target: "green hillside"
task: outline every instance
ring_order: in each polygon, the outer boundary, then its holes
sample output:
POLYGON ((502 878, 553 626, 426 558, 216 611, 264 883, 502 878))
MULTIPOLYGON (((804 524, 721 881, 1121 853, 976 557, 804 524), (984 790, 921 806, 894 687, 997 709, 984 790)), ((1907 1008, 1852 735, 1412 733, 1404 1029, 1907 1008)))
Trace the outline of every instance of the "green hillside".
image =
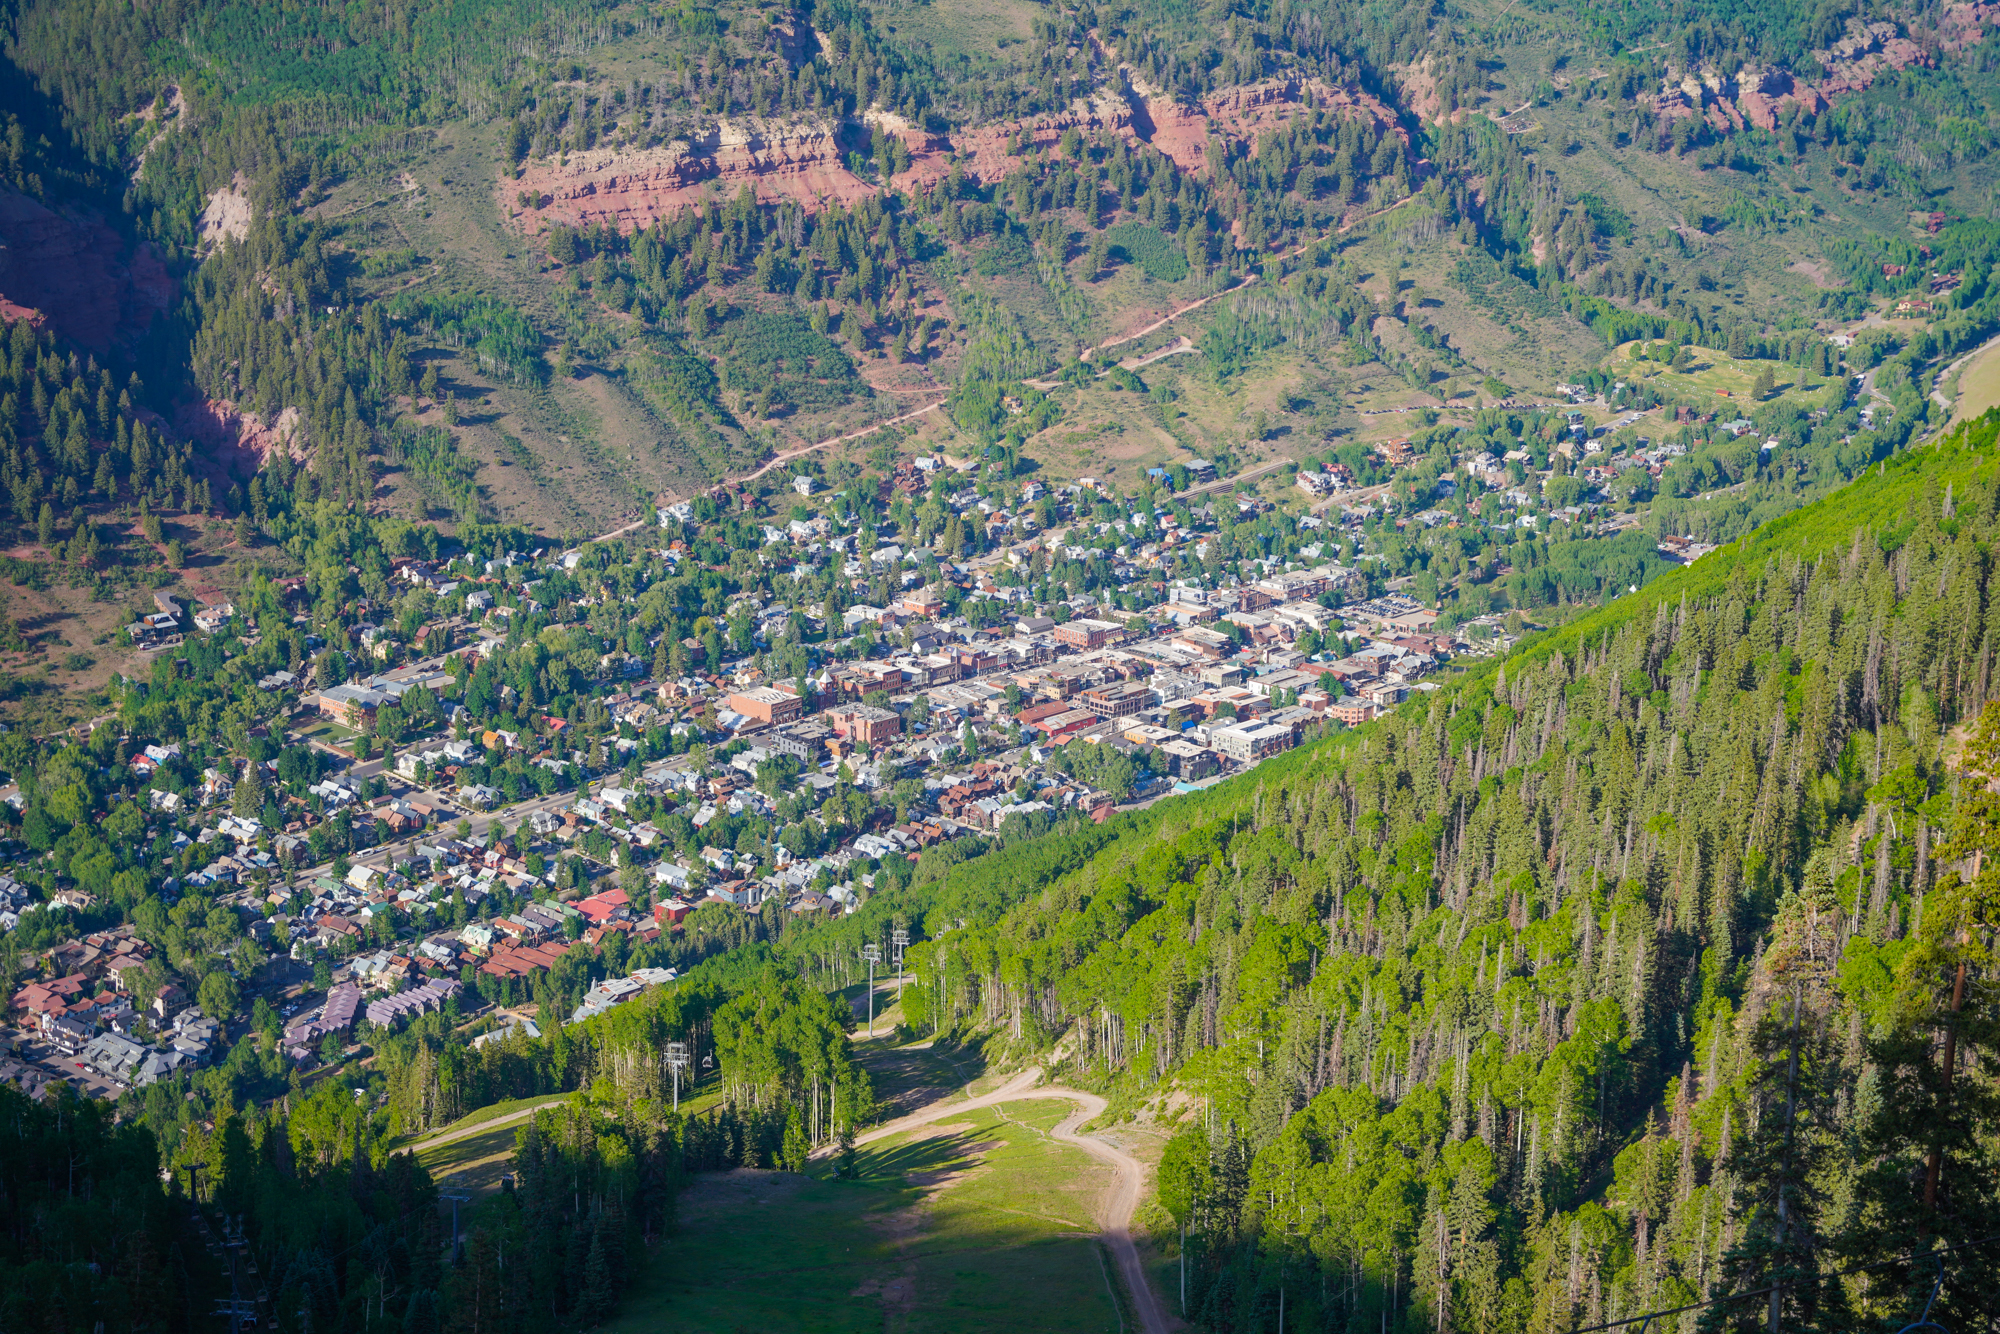
MULTIPOLYGON (((1746 122, 1734 71, 1788 56, 1799 39, 1836 46, 1875 14, 1839 8, 1670 19, 1652 8, 1584 17, 1536 6, 1245 9, 1221 24, 1197 6, 999 11, 966 29, 961 5, 847 6, 790 15, 751 5, 418 3, 363 16, 327 6, 121 6, 44 0, 10 9, 7 180, 33 200, 88 209, 161 254, 188 297, 144 336, 93 348, 166 419, 191 395, 226 400, 268 425, 297 409, 322 491, 431 522, 504 519, 551 532, 598 531, 632 504, 746 475, 771 454, 865 427, 973 380, 1008 389, 1158 315, 1254 279, 1266 286, 1217 301, 1128 351, 1215 326, 1196 357, 1160 362, 1137 399, 1065 384, 1048 415, 1011 427, 1040 465, 1143 485, 1141 465, 1226 455, 1249 466, 1432 430, 1481 429, 1478 410, 1509 394, 1546 399, 1560 381, 1609 388, 1632 339, 1725 352, 1750 381, 1765 360, 1787 388, 1762 405, 1716 394, 1729 377, 1660 374, 1609 406, 1747 416, 1794 452, 1742 464, 1705 428, 1678 433, 1691 457, 1657 493, 1625 497, 1652 530, 1727 536, 1846 479, 1922 424, 1927 371, 1989 334, 1990 58, 1958 28, 1909 30, 1943 45, 1933 65, 1890 69, 1817 111, 1779 97, 1775 129, 1746 122), (589 152, 633 163, 731 120, 833 126, 830 170, 870 197, 830 211, 717 189, 667 217, 569 226, 521 187, 589 152), (1012 128, 1108 96, 1202 113, 1273 79, 1379 100, 1369 117, 1329 108, 1211 124, 1212 161, 1101 130, 1023 149, 1012 128), (1844 359, 1826 340, 1949 272, 1961 281, 1926 328, 1876 322, 1851 370, 1905 356, 1872 423, 1825 379, 1844 359), (758 369, 770 318, 822 323, 834 342, 811 393, 758 369), (324 312, 376 310, 403 342, 365 366, 301 352, 324 312), (866 119, 872 105, 959 152, 942 180, 910 171, 911 148, 866 119), (255 258, 211 257, 225 194, 255 258), (1690 116, 1666 106, 1697 69, 1717 87, 1690 116), (691 351, 716 382, 697 386, 659 369, 691 351), (437 429, 419 467, 394 443, 404 428, 437 429), (243 320, 283 329, 239 364, 243 320), (1005 179, 966 177, 975 154, 1006 154, 1005 179), (265 275, 290 271, 288 301, 265 275)), ((982 437, 962 410, 850 448, 905 457, 982 437)), ((1513 438, 1540 433, 1540 419, 1502 424, 1513 438)), ((240 510, 222 485, 205 512, 240 510)), ((1798 80, 1836 78, 1800 56, 1798 80)))
MULTIPOLYGON (((1146 1178, 1135 1227, 1157 1296, 1197 1330, 1568 1334, 1664 1312, 1681 1330, 1894 1331, 1990 1328, 2000 1305, 2000 975, 2000 805, 2000 411, 1962 412, 2000 335, 2000 56, 1982 9, 1849 3, 1052 0, 397 0, 393 3, 0 0, 0 782, 0 859, 25 904, 0 942, 22 1052, 0 1087, 0 1329, 206 1331, 245 1301, 287 1334, 728 1326, 987 1327, 1050 1256, 1028 1323, 1146 1323, 1086 1195, 1124 1170, 1146 1178), (401 745, 480 743, 397 787, 503 877, 486 917, 619 886, 641 919, 683 853, 699 889, 921 820, 978 759, 1032 754, 1019 679, 993 677, 1003 716, 934 721, 929 695, 901 701, 896 726, 930 758, 859 784, 851 745, 819 770, 721 729, 734 692, 944 650, 974 660, 1030 617, 1157 617, 1172 586, 1218 593, 1336 559, 1353 578, 1283 653, 1332 699, 1342 603, 1400 591, 1475 640, 1393 709, 1215 785, 1086 820, 1073 805, 845 861, 753 910, 712 899, 645 943, 559 917, 569 949, 522 973, 464 958, 468 1004, 295 1049, 275 1003, 329 990, 337 961, 469 925, 465 887, 346 931, 306 905, 368 851, 401 745), (222 1023, 210 1063, 131 1089, 42 1044, 23 981, 104 964, 69 939, 120 927, 146 946, 140 1000, 178 984, 222 1023), (1057 1103, 856 1146, 892 1115, 1026 1070, 1109 1103, 1092 1132, 1129 1137, 1131 1164, 1086 1157, 1057 1103), (425 660, 439 669, 352 730, 307 693, 425 660), (634 787, 653 838, 548 823, 592 784, 634 787), (856 1003, 904 931, 908 982, 880 1039, 856 1040, 856 1003), (596 983, 669 966, 680 975, 603 1014, 584 1008, 596 983), (254 827, 219 880, 223 814, 254 827), (190 629, 195 599, 236 617, 190 629)), ((1113 749, 1048 762, 1128 799, 1145 770, 1113 749)))
MULTIPOLYGON (((925 923, 906 1012, 1001 1036, 1025 1053, 1064 1038, 1060 1074, 1136 1111, 1176 1105, 1184 1125, 1159 1172, 1160 1201, 1189 1231, 1197 1323, 1229 1331, 1272 1319, 1283 1287, 1300 1328, 1568 1329, 1747 1290, 1786 1275, 1784 1328, 1900 1328, 1922 1304, 1936 1266, 1904 1260, 1840 1283, 1820 1275, 1960 1242, 1990 1246, 1992 1085, 1964 1063, 1948 1097, 1938 1059, 1958 958, 1982 973, 1991 891, 1965 858, 1990 836, 1974 774, 1991 771, 2000 722, 1982 712, 1993 628, 1984 549, 2000 511, 2000 418, 1989 417, 1391 717, 1075 844, 1076 870, 1053 848, 992 869, 975 862, 904 896, 880 896, 840 929, 868 939, 895 916, 925 923), (1936 1144, 1948 1164, 1929 1208, 1918 1166, 1936 1144)), ((1947 1322, 1991 1307, 1989 1251, 1977 1247, 1948 1261, 1947 1322)), ((1764 1327, 1763 1307, 1748 1302, 1703 1316, 1704 1327, 1764 1327)), ((1958 1024, 1962 1051, 1991 1039, 1971 1002, 1958 1024)))

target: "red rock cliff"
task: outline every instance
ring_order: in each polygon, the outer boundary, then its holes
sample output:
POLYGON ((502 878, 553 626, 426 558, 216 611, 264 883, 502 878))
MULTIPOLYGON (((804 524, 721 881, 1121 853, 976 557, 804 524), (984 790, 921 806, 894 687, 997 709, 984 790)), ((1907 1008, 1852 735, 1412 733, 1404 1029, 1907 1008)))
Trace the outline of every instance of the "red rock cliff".
POLYGON ((31 312, 63 335, 88 348, 101 351, 138 336, 172 299, 174 283, 163 265, 146 244, 128 247, 105 221, 82 214, 54 211, 16 192, 0 188, 0 303, 16 314, 31 312))
MULTIPOLYGON (((730 199, 747 185, 763 203, 792 198, 811 212, 832 203, 849 204, 880 188, 847 170, 837 125, 809 122, 783 126, 738 120, 721 123, 704 138, 649 150, 594 150, 529 164, 520 178, 499 180, 495 193, 526 233, 553 223, 581 226, 609 222, 629 233, 709 198, 730 199), (518 202, 523 191, 538 202, 525 208, 518 202)), ((1221 91, 1194 107, 1142 93, 1123 96, 1107 91, 1064 112, 943 135, 924 130, 876 112, 867 119, 902 138, 911 151, 912 166, 892 182, 899 189, 929 189, 946 178, 955 162, 982 185, 1003 180, 1021 164, 1007 149, 1025 131, 1036 148, 1052 148, 1069 129, 1150 144, 1187 171, 1203 170, 1210 135, 1243 141, 1315 107, 1393 127, 1397 119, 1391 109, 1367 94, 1310 80, 1274 80, 1221 91)))

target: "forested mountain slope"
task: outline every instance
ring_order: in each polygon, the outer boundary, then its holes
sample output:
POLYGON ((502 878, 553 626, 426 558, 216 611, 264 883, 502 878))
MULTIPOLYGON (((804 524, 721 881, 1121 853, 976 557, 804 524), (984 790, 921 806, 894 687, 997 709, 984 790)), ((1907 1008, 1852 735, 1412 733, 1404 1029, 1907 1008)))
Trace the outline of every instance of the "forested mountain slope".
MULTIPOLYGON (((1181 1121, 1156 1180, 1164 1242, 1187 1241, 1191 1317, 1213 1330, 1285 1328, 1556 1331, 1777 1283, 1783 1329, 1901 1328, 1926 1297, 1937 1266, 1909 1254, 1947 1246, 1939 1319, 1973 1329, 1994 1310, 1994 871, 1982 857, 2000 832, 2000 726, 1992 713, 1992 543, 2000 515, 2000 413, 1887 461, 1858 483, 1353 733, 1329 738, 1210 791, 885 875, 857 914, 820 923, 726 913, 687 933, 684 981, 596 1020, 473 1049, 441 1014, 377 1041, 380 1106, 364 1115, 341 1080, 308 1089, 255 1034, 197 1080, 130 1094, 125 1110, 154 1137, 172 1182, 240 1215, 289 1328, 459 1327, 512 1329, 600 1320, 662 1229, 686 1171, 794 1164, 871 1113, 848 1042, 849 1010, 822 989, 855 980, 857 947, 912 929, 910 1021, 1043 1062, 1114 1097, 1114 1109, 1181 1121), (440 1267, 433 1183, 390 1138, 498 1101, 578 1091, 522 1140, 519 1196, 473 1219, 465 1267, 440 1267), (667 1041, 715 1056, 727 1107, 690 1120, 667 1109, 667 1041)), ((57 1194, 83 1241, 23 1228, 11 1242, 8 1290, 26 1293, 42 1267, 96 1254, 62 1309, 112 1311, 156 1288, 205 1301, 217 1272, 146 1229, 174 1200, 148 1177, 126 1185, 99 1123, 51 1109, 30 1128, 77 1165, 83 1187, 23 1168, 21 1191, 57 1194)), ((1702 1316, 1718 1327, 1763 1327, 1768 1312, 1750 1301, 1702 1316)), ((19 766, 54 780, 76 751, 19 766)))
MULTIPOLYGON (((1062 1038, 1063 1073, 1188 1118, 1160 1173, 1160 1200, 1190 1229, 1192 1313, 1213 1329, 1271 1328, 1282 1287, 1296 1328, 1564 1329, 1784 1281, 1783 1328, 1900 1327, 1920 1308, 1936 1267, 1905 1262, 1836 1284, 1830 1270, 1988 1237, 1995 1198, 1991 878, 1977 857, 1994 835, 1988 784, 2000 769, 2000 716, 1981 712, 1992 691, 1992 541, 2000 516, 1999 419, 1990 417, 1533 648, 1368 728, 1274 764, 1225 789, 1134 818, 1083 866, 1003 911, 992 896, 1038 880, 1022 860, 878 899, 833 932, 880 933, 896 913, 923 921, 907 1013, 1001 1030, 1032 1050, 1062 1038), (1943 1049, 1959 962, 1970 965, 1950 1074, 1943 1049), (1928 1197, 1924 1162, 1941 1149, 1942 1169, 1928 1197)), ((1973 1329, 1995 1311, 1991 1242, 1949 1260, 1939 1319, 1973 1329)), ((1703 1327, 1762 1326, 1755 1302, 1715 1309, 1703 1327)))
POLYGON ((1 170, 9 196, 9 309, 34 310, 142 389, 134 401, 200 444, 217 509, 277 452, 314 461, 304 485, 346 503, 457 525, 482 518, 589 531, 627 504, 743 478, 770 456, 951 396, 947 413, 882 437, 913 452, 999 446, 1139 486, 1134 458, 1064 456, 1101 434, 1142 436, 1161 457, 1290 458, 1425 426, 1465 427, 1479 406, 1589 377, 1633 384, 1621 406, 1716 410, 1715 380, 1636 378, 1616 350, 1644 338, 1807 371, 1745 409, 1797 453, 1734 467, 1709 428, 1652 509, 1661 530, 1742 532, 1740 506, 1681 503, 1748 474, 1774 507, 1814 494, 1908 437, 1936 362, 1989 335, 1992 56, 1988 6, 1779 5, 1732 13, 1496 4, 1027 6, 549 3, 427 0, 380 9, 17 1, 7 6, 1 170), (1159 366, 1150 393, 1117 400, 1073 376, 1034 415, 1010 420, 994 408, 1089 348, 1230 287, 1290 277, 1291 290, 1239 292, 1188 321, 1200 356, 1159 366), (1851 369, 1910 353, 1877 387, 1894 408, 1864 422, 1847 394, 1809 395, 1842 359, 1827 334, 1949 277, 1930 331, 1878 324, 1851 369))

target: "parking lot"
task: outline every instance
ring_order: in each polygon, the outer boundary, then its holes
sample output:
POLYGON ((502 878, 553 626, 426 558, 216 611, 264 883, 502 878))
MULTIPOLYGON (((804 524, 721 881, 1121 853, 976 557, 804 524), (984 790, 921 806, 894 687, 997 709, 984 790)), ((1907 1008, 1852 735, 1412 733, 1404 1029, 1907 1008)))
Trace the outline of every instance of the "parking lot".
POLYGON ((39 1035, 25 1030, 10 1030, 16 1059, 66 1081, 90 1097, 114 1100, 124 1091, 123 1086, 105 1078, 82 1063, 78 1057, 66 1055, 42 1040, 39 1035))

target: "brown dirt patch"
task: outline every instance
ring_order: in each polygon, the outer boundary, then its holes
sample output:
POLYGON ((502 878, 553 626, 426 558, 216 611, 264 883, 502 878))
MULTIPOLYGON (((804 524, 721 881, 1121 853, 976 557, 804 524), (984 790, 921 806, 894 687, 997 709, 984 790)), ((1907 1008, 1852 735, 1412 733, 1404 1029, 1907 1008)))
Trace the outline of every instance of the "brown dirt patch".
POLYGON ((902 1242, 913 1238, 923 1230, 928 1212, 927 1206, 921 1203, 902 1209, 876 1214, 869 1220, 872 1226, 893 1241, 902 1242))
POLYGON ((737 1168, 726 1172, 698 1174, 678 1198, 678 1208, 689 1216, 740 1209, 746 1205, 775 1204, 787 1201, 795 1196, 807 1178, 794 1173, 751 1168, 737 1168))
POLYGON ((905 1263, 899 1273, 865 1280, 850 1292, 849 1296, 859 1298, 878 1297, 888 1316, 906 1316, 915 1309, 917 1288, 915 1263, 905 1263))
POLYGON ((960 1135, 973 1131, 976 1127, 970 1123, 934 1123, 913 1129, 909 1135, 909 1142, 960 1135))

